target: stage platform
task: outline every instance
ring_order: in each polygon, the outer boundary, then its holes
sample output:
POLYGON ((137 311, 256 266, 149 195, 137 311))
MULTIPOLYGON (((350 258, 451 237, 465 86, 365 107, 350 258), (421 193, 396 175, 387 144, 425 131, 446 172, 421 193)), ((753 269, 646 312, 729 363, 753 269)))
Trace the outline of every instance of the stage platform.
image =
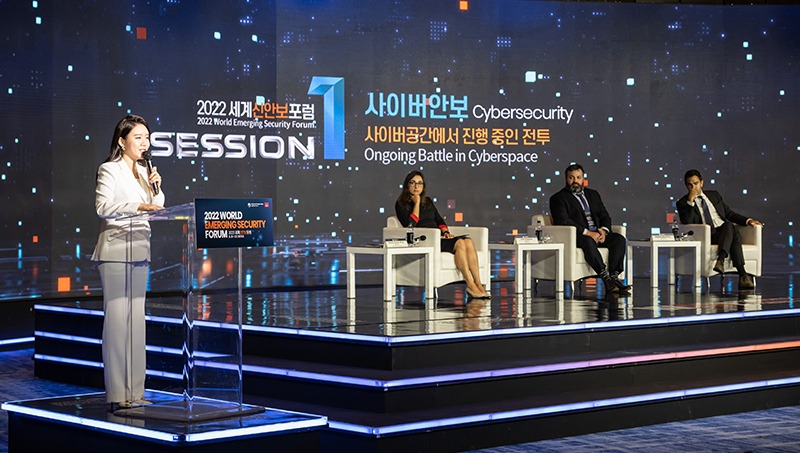
MULTIPOLYGON (((800 404, 800 308, 793 296, 793 274, 759 278, 756 291, 737 292, 736 279, 715 277, 697 292, 687 277, 676 287, 665 283, 651 290, 648 278, 636 279, 632 296, 608 299, 592 278, 567 293, 556 293, 553 282, 541 282, 535 294, 515 295, 513 282, 494 282, 491 300, 469 300, 458 283, 439 289, 439 299, 425 301, 421 288, 400 287, 396 302, 383 302, 381 286, 360 286, 356 299, 347 299, 345 288, 323 288, 304 291, 247 292, 244 307, 244 390, 246 403, 327 417, 328 425, 321 435, 321 451, 414 451, 451 452, 780 406, 800 404)), ((52 380, 102 387, 100 343, 102 324, 101 302, 94 299, 35 305, 36 376, 52 380)), ((176 386, 180 363, 177 335, 180 298, 148 298, 148 388, 168 390, 176 386)), ((203 311, 226 311, 225 294, 206 295, 203 311)), ((208 323, 207 330, 225 327, 208 323)))
MULTIPOLYGON (((320 447, 320 429, 326 426, 326 418, 313 415, 247 406, 242 407, 244 412, 257 412, 241 415, 231 412, 228 417, 203 422, 191 423, 149 418, 147 412, 182 405, 184 401, 181 395, 148 391, 145 395, 153 405, 111 412, 104 393, 89 394, 4 403, 1 409, 9 411, 9 451, 99 451, 106 450, 118 452, 163 451, 180 451, 195 452, 218 451, 222 448, 255 448, 268 443, 273 451, 298 452, 317 452, 320 447)), ((199 401, 195 404, 214 405, 213 401, 199 401)))

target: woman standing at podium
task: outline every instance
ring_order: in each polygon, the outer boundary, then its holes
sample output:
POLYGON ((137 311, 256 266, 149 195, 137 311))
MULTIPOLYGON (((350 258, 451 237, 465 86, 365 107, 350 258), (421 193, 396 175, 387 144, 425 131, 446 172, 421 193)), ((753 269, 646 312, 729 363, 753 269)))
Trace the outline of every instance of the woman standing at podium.
POLYGON ((148 123, 140 116, 128 115, 117 124, 113 137, 109 156, 99 168, 96 183, 96 211, 102 219, 101 231, 92 259, 97 262, 104 294, 104 319, 102 346, 106 400, 123 408, 150 403, 143 398, 146 367, 145 352, 145 315, 144 306, 150 256, 150 225, 146 220, 117 220, 116 217, 163 209, 165 195, 160 191, 161 177, 155 167, 148 173, 143 157, 150 147, 150 132, 148 123))

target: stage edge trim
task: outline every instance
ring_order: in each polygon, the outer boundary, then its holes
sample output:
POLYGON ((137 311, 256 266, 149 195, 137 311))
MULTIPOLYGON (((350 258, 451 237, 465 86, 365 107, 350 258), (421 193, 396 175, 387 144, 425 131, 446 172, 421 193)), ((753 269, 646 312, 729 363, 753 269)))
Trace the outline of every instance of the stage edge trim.
MULTIPOLYGON (((370 343, 379 343, 389 345, 396 345, 420 342, 436 342, 490 337, 517 336, 533 334, 554 334, 582 330, 596 331, 624 327, 646 327, 723 321, 752 318, 761 318, 800 315, 800 309, 786 309, 782 310, 725 313, 666 318, 639 319, 609 322, 597 322, 556 326, 522 327, 511 329, 496 329, 468 332, 458 332, 421 335, 413 335, 402 337, 387 337, 345 333, 306 330, 264 326, 244 325, 243 330, 262 333, 271 333, 289 336, 302 336, 370 343)), ((99 316, 103 316, 103 311, 41 305, 35 305, 33 309, 99 316)), ((196 320, 195 325, 214 328, 237 329, 237 325, 196 320)), ((183 324, 180 318, 170 318, 146 316, 146 320, 177 324, 183 324)))
POLYGON ((173 444, 186 443, 195 443, 213 440, 234 438, 262 434, 274 433, 280 431, 293 431, 327 426, 327 418, 319 416, 315 419, 271 424, 266 426, 247 427, 206 433, 184 434, 174 434, 126 425, 124 425, 65 414, 55 414, 49 411, 16 405, 26 401, 17 401, 0 404, 0 409, 11 412, 72 425, 92 428, 113 433, 122 433, 130 436, 173 444))
POLYGON ((0 340, 0 347, 15 344, 31 343, 35 341, 35 337, 21 337, 23 338, 19 338, 0 340))
MULTIPOLYGON (((800 341, 763 344, 731 347, 623 357, 512 368, 391 380, 379 380, 278 368, 252 365, 242 365, 243 372, 259 375, 268 375, 336 384, 372 388, 393 389, 431 384, 455 383, 463 381, 482 379, 527 376, 545 373, 616 366, 638 363, 649 363, 661 361, 757 352, 761 352, 800 347, 800 341)), ((103 363, 41 354, 35 354, 34 359, 101 368, 103 363)), ((239 366, 231 364, 195 360, 195 366, 237 371, 239 366)), ((146 374, 177 380, 183 378, 179 374, 149 369, 146 374)))
POLYGON ((328 420, 329 427, 335 430, 374 436, 395 435, 408 433, 423 430, 452 427, 477 423, 500 421, 597 409, 619 407, 632 404, 649 403, 678 399, 715 395, 725 393, 780 387, 800 384, 800 377, 789 378, 710 387, 610 399, 519 410, 442 419, 380 427, 372 427, 328 420))

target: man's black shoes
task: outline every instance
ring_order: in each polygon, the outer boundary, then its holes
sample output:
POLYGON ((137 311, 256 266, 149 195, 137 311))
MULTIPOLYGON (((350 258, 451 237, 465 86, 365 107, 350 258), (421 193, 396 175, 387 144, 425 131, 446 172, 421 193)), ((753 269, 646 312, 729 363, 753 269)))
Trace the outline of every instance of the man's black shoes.
POLYGON ((630 295, 631 286, 625 285, 620 281, 612 278, 608 278, 603 280, 605 285, 606 293, 607 295, 628 296, 630 295))
POLYGON ((738 285, 738 289, 741 290, 750 290, 755 288, 755 285, 747 274, 745 274, 740 276, 738 285))
POLYGON ((614 280, 615 285, 619 288, 620 292, 624 292, 629 293, 632 287, 632 285, 626 285, 622 282, 619 280, 614 280))

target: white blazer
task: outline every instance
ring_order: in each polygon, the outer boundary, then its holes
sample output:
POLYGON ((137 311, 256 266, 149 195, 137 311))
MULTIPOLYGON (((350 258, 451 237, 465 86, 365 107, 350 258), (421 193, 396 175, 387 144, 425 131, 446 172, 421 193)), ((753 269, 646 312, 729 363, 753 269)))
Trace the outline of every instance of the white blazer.
POLYGON ((137 208, 142 203, 163 206, 165 199, 163 191, 153 197, 149 186, 146 168, 136 164, 134 165, 139 175, 138 181, 124 163, 124 159, 119 161, 103 163, 99 168, 97 181, 95 202, 97 214, 102 218, 101 232, 91 260, 100 261, 134 262, 150 260, 150 229, 149 222, 145 220, 117 220, 113 217, 142 213, 137 208))

